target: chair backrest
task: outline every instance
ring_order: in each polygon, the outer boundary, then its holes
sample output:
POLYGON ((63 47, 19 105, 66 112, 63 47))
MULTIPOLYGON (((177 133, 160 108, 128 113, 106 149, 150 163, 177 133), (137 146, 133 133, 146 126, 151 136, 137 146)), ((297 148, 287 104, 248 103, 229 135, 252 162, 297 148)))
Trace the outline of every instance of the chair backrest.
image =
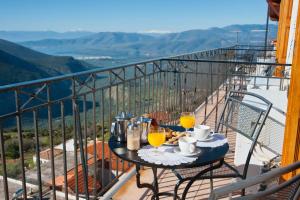
POLYGON ((265 122, 272 106, 272 103, 263 97, 259 95, 252 93, 244 91, 230 91, 228 95, 216 129, 217 132, 225 132, 226 135, 228 131, 243 135, 251 141, 251 145, 248 153, 244 168, 243 175, 242 173, 243 178, 246 178, 249 163, 259 136, 265 122))
POLYGON ((260 200, 271 199, 290 200, 299 200, 300 198, 300 173, 289 180, 278 184, 278 185, 268 188, 264 191, 258 191, 258 192, 254 194, 250 194, 243 197, 239 198, 239 200, 260 199, 260 200))

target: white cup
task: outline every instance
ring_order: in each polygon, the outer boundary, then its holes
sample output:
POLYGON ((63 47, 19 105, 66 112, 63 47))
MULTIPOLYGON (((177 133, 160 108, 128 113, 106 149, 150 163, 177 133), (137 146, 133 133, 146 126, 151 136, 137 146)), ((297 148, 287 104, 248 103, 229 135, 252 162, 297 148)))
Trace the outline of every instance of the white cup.
POLYGON ((197 141, 196 139, 192 137, 185 136, 180 138, 179 139, 179 147, 181 152, 184 153, 188 154, 193 153, 196 151, 196 145, 197 141))
POLYGON ((196 125, 194 128, 194 137, 199 140, 203 140, 205 139, 209 136, 210 132, 210 127, 205 125, 196 125))

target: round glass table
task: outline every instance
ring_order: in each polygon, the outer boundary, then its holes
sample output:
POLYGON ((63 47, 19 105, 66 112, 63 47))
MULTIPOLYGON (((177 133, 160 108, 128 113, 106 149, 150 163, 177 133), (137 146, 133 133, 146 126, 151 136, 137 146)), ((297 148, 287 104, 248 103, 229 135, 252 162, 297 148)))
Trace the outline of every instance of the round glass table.
MULTIPOLYGON (((223 163, 225 156, 229 149, 229 145, 227 143, 221 146, 211 148, 205 147, 198 147, 201 151, 201 152, 196 160, 192 162, 179 164, 178 165, 168 166, 160 164, 150 163, 140 158, 137 151, 128 150, 125 143, 118 142, 113 135, 109 140, 109 146, 111 150, 115 155, 121 159, 132 163, 136 165, 136 177, 137 187, 142 188, 146 187, 152 190, 153 194, 152 199, 159 199, 159 196, 174 196, 174 199, 181 199, 177 195, 173 193, 159 192, 157 173, 157 169, 160 168, 174 170, 174 169, 191 168, 203 166, 207 166, 208 167, 201 171, 197 175, 197 177, 214 169, 221 167, 223 163), (151 168, 153 172, 154 180, 152 184, 148 183, 140 183, 140 175, 139 171, 141 166, 145 166, 151 168)), ((177 131, 182 131, 182 127, 176 126, 167 126, 170 128, 177 131)))

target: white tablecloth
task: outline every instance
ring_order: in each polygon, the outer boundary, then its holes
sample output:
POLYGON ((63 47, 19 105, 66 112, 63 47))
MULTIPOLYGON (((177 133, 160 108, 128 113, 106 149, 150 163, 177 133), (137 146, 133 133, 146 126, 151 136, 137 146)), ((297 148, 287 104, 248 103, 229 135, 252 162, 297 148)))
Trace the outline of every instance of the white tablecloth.
MULTIPOLYGON (((150 145, 148 145, 138 150, 138 155, 144 160, 151 163, 160 164, 168 166, 178 165, 184 163, 189 163, 194 161, 201 155, 201 151, 197 156, 185 156, 179 153, 174 152, 174 148, 178 148, 178 146, 162 146, 158 148, 159 153, 157 153, 155 148, 154 148, 150 145)), ((214 134, 212 139, 208 141, 202 142, 197 141, 197 146, 200 147, 216 147, 221 146, 227 143, 227 139, 226 137, 220 134, 214 134)))

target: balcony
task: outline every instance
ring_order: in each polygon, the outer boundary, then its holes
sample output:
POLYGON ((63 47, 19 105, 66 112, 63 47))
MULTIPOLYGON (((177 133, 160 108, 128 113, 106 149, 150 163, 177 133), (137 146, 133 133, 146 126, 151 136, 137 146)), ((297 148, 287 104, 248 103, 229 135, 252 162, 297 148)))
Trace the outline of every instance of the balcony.
MULTIPOLYGON (((6 99, 0 114, 1 134, 1 167, 0 192, 6 199, 17 198, 28 198, 75 199, 88 197, 92 198, 135 199, 150 199, 150 191, 135 188, 134 166, 130 163, 121 160, 111 153, 106 142, 110 136, 110 125, 114 116, 121 111, 128 111, 137 116, 146 113, 157 119, 160 124, 177 125, 180 112, 185 111, 195 111, 197 123, 204 123, 214 127, 227 94, 231 90, 250 90, 256 92, 262 92, 270 98, 275 94, 279 97, 287 97, 290 65, 275 63, 274 55, 275 51, 272 47, 266 48, 257 46, 239 45, 226 48, 222 48, 136 63, 110 68, 98 69, 46 79, 3 86, 0 87, 0 98, 6 99), (284 77, 271 76, 277 66, 285 66, 284 77), (80 127, 72 105, 77 105, 80 113, 80 127), (83 181, 83 167, 87 168, 88 173, 87 183, 83 181), (82 135, 78 135, 78 127, 82 128, 82 135), (15 147, 16 151, 11 151, 10 146, 15 147), (88 195, 84 190, 88 187, 88 195), (14 140, 15 146, 11 145, 14 140), (131 194, 136 194, 135 198, 131 194)), ((267 142, 270 137, 267 132, 262 137, 261 146, 276 156, 280 156, 281 151, 277 148, 282 142, 283 128, 270 123, 280 133, 275 145, 267 142)), ((191 189, 188 195, 188 199, 206 199, 209 194, 209 181, 198 181, 191 189)), ((164 190, 172 190, 176 182, 173 174, 167 170, 161 170, 159 178, 160 188, 164 190)), ((229 142, 233 150, 227 159, 234 163, 234 149, 236 145, 236 138, 228 132, 229 142)), ((142 179, 151 180, 150 172, 146 167, 142 173, 142 179)), ((216 181, 216 186, 226 185, 233 180, 226 179, 221 181, 216 181)), ((278 112, 285 113, 280 107, 278 112)))

